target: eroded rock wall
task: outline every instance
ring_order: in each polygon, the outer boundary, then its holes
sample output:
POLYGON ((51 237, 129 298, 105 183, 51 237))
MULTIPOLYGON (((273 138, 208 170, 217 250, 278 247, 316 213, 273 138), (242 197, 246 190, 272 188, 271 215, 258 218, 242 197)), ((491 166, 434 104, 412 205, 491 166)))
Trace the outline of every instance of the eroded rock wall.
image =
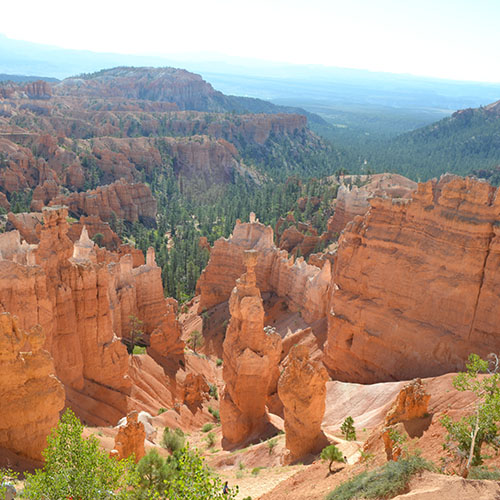
POLYGON ((500 345, 496 310, 500 295, 500 282, 497 271, 500 264, 500 199, 497 189, 484 182, 452 176, 443 176, 440 181, 430 181, 419 185, 411 200, 372 199, 369 212, 348 225, 340 241, 335 267, 329 311, 329 327, 325 361, 335 378, 366 383, 436 375, 463 369, 465 361, 472 351, 484 356, 491 352, 498 352, 500 345))
POLYGON ((255 249, 258 255, 256 269, 257 286, 261 292, 274 292, 279 296, 288 298, 290 310, 300 311, 306 321, 312 322, 326 316, 328 291, 331 278, 330 262, 326 262, 322 269, 307 264, 303 258, 296 259, 283 250, 281 251, 273 244, 273 228, 259 223, 252 214, 249 223, 237 223, 230 238, 217 240, 212 248, 208 265, 200 277, 197 288, 201 296, 199 310, 208 309, 229 299, 230 294, 239 276, 245 272, 243 257, 245 250, 255 249))
POLYGON ((115 424, 127 411, 131 383, 128 375, 130 360, 125 347, 117 337, 127 337, 132 317, 137 317, 142 323, 146 340, 154 332, 167 337, 162 346, 161 355, 169 357, 169 347, 177 353, 183 349, 178 337, 179 331, 170 329, 169 306, 163 296, 160 270, 156 264, 152 250, 148 255, 146 264, 134 268, 132 254, 121 256, 96 247, 84 229, 79 240, 74 243, 68 238, 67 210, 63 209, 45 209, 44 222, 41 228, 39 245, 20 244, 18 232, 15 239, 4 235, 0 241, 0 298, 0 310, 18 315, 20 327, 27 330, 39 324, 47 334, 45 345, 53 357, 57 375, 65 387, 67 401, 84 420, 90 423, 115 424))

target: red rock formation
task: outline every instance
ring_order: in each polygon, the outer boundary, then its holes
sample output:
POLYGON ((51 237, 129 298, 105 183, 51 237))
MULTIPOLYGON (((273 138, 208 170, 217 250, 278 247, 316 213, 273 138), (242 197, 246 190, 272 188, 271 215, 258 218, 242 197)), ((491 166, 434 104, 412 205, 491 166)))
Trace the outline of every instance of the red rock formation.
POLYGON ((225 445, 233 445, 257 438, 267 425, 266 410, 266 402, 271 381, 278 367, 281 351, 281 340, 278 334, 264 332, 264 310, 260 293, 256 285, 255 267, 257 263, 257 251, 245 251, 245 263, 248 271, 241 276, 232 292, 229 305, 231 316, 223 346, 223 375, 225 386, 220 405, 220 415, 225 445))
POLYGON ((330 263, 326 262, 322 269, 307 265, 302 258, 294 259, 285 252, 277 249, 273 242, 273 232, 271 227, 267 227, 255 221, 255 217, 252 213, 250 223, 237 223, 230 238, 217 240, 212 249, 209 263, 200 277, 197 288, 200 294, 200 310, 208 309, 227 300, 238 277, 244 272, 243 255, 245 250, 254 249, 258 251, 258 262, 256 270, 258 288, 263 292, 272 292, 287 299, 290 310, 295 311, 299 310, 306 321, 313 322, 326 316, 331 270, 330 263))
POLYGON ((163 314, 163 321, 160 328, 153 330, 150 336, 148 354, 160 364, 165 365, 168 361, 173 359, 177 361, 183 354, 185 344, 181 340, 181 327, 177 319, 178 305, 177 300, 168 297, 165 301, 165 311, 163 314))
POLYGON ((428 405, 431 395, 427 394, 423 386, 421 379, 416 379, 403 387, 391 408, 386 415, 385 424, 387 426, 392 425, 396 423, 423 417, 428 414, 428 405))
POLYGON ((6 231, 17 230, 25 241, 30 244, 35 244, 39 243, 39 239, 40 225, 43 219, 42 212, 19 213, 15 214, 10 212, 7 216, 7 220, 6 231))
POLYGON ((132 455, 133 455, 136 463, 145 455, 145 450, 144 443, 146 435, 145 429, 143 423, 138 421, 138 411, 133 411, 127 415, 126 425, 120 426, 117 434, 115 437, 114 452, 116 449, 116 456, 118 460, 125 459, 132 455))
POLYGON ((303 345, 297 345, 291 349, 285 368, 279 379, 278 386, 278 395, 284 406, 284 416, 286 439, 286 446, 289 452, 285 459, 286 463, 294 462, 309 453, 317 451, 322 444, 324 436, 321 431, 321 425, 325 409, 327 373, 321 362, 310 360, 309 349, 303 345))
MULTIPOLYGON (((155 263, 153 253, 149 253, 146 264, 134 268, 132 255, 126 255, 121 258, 102 249, 97 250, 85 231, 74 245, 68 237, 67 210, 46 209, 38 246, 20 245, 18 232, 14 242, 8 232, 0 240, 0 253, 4 260, 0 260, 0 310, 18 315, 21 328, 28 329, 39 323, 47 334, 46 347, 53 356, 57 376, 65 386, 67 402, 87 422, 101 424, 114 424, 130 407, 129 357, 124 346, 118 338, 127 336, 131 314, 143 321, 145 338, 158 329, 168 335, 179 335, 175 330, 169 330, 168 306, 163 296, 160 268, 155 263)), ((166 344, 176 346, 180 343, 177 337, 166 344)))
POLYGON ((498 351, 499 342, 495 305, 499 299, 497 269, 500 258, 498 228, 500 200, 497 189, 484 182, 444 175, 439 182, 431 181, 419 185, 411 200, 396 202, 390 199, 372 198, 370 211, 362 218, 358 217, 346 229, 339 243, 334 275, 335 286, 331 297, 328 338, 325 361, 335 378, 352 381, 368 382, 429 376, 462 369, 469 354, 473 351, 483 356, 498 351))
POLYGON ((0 208, 2 208, 7 211, 11 210, 10 209, 10 204, 5 194, 1 192, 0 193, 0 208))
POLYGON ((49 83, 42 80, 31 82, 26 85, 25 90, 29 98, 34 99, 47 99, 51 97, 52 93, 51 87, 49 83))
POLYGON ((70 225, 68 233, 69 238, 74 242, 78 240, 82 232, 84 226, 87 230, 89 237, 93 239, 96 234, 101 234, 103 238, 99 238, 101 241, 94 240, 109 250, 116 250, 121 246, 121 241, 117 234, 113 231, 108 223, 102 221, 99 217, 93 216, 86 217, 82 216, 79 221, 70 225))
POLYGON ((358 215, 364 215, 368 210, 370 206, 369 200, 373 197, 378 197, 401 198, 408 199, 413 191, 417 189, 417 183, 398 174, 376 174, 368 176, 345 176, 341 178, 341 182, 334 205, 335 209, 334 215, 329 219, 327 231, 331 234, 340 233, 345 227, 347 223, 351 221, 358 215), (361 188, 354 184, 355 179, 361 183, 361 188))
POLYGON ((112 184, 99 187, 95 190, 71 194, 67 196, 59 196, 52 199, 49 205, 54 206, 66 205, 70 212, 78 216, 84 215, 100 217, 103 221, 111 221, 113 212, 117 218, 133 222, 140 220, 149 225, 154 224, 157 206, 149 187, 144 184, 129 184, 123 181, 118 181, 112 184))
POLYGON ((30 459, 41 460, 41 452, 46 446, 46 438, 59 419, 59 413, 64 405, 64 388, 55 375, 54 363, 48 352, 42 349, 45 339, 41 327, 34 327, 28 332, 22 331, 16 318, 7 313, 0 313, 0 448, 5 448, 30 459))

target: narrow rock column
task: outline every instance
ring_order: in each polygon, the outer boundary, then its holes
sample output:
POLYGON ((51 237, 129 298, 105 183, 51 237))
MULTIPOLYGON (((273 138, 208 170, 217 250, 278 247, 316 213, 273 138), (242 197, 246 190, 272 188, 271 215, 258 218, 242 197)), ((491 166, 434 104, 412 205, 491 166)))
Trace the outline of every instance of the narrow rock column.
POLYGON ((309 349, 303 345, 297 345, 292 348, 290 352, 287 365, 280 377, 278 384, 278 394, 284 406, 284 416, 286 439, 286 446, 288 453, 285 459, 285 463, 291 463, 309 453, 318 451, 321 446, 323 435, 321 429, 321 424, 325 409, 327 372, 321 362, 310 360, 309 349))
POLYGON ((248 249, 244 255, 247 272, 238 279, 230 297, 229 306, 231 317, 223 347, 223 375, 225 386, 221 400, 220 411, 224 446, 232 446, 256 438, 265 428, 268 421, 265 408, 269 385, 274 371, 279 362, 281 351, 281 337, 275 333, 265 333, 264 328, 264 309, 260 292, 256 285, 255 267, 257 263, 257 251, 248 249))

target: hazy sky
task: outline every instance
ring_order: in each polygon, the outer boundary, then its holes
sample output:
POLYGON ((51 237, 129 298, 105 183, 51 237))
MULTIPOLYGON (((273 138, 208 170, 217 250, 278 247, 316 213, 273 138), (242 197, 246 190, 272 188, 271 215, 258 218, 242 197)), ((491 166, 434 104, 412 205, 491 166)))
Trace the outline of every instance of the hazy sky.
POLYGON ((318 64, 459 79, 500 82, 500 0, 190 0, 164 1, 146 0, 86 0, 77 2, 73 0, 24 0, 20 2, 1 2, 0 31, 8 37, 64 47, 105 52, 170 54, 208 51, 234 56, 304 64, 318 64))

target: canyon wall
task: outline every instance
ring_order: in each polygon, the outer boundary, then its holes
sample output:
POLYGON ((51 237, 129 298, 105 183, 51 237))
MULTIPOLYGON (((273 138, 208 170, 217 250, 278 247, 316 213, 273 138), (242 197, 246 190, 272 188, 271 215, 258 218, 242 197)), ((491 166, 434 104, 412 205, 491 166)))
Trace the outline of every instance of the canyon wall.
POLYGON ((448 175, 420 185, 410 200, 371 199, 369 212, 348 225, 341 237, 335 264, 328 318, 329 324, 325 361, 333 377, 342 380, 366 383, 436 375, 464 369, 465 360, 472 351, 484 356, 491 352, 498 352, 500 345, 496 312, 500 297, 500 280, 498 274, 500 262, 500 199, 497 188, 483 182, 448 175))
POLYGON ((245 250, 256 249, 258 256, 256 268, 257 286, 261 292, 275 292, 278 296, 287 298, 291 311, 300 311, 306 321, 313 322, 326 316, 328 291, 331 278, 330 262, 326 262, 322 269, 307 264, 303 258, 296 259, 274 245, 272 228, 264 225, 255 220, 255 216, 251 214, 250 223, 237 223, 230 238, 217 240, 212 248, 209 262, 199 279, 197 289, 200 294, 200 310, 207 309, 228 300, 236 281, 245 271, 243 257, 245 250))

